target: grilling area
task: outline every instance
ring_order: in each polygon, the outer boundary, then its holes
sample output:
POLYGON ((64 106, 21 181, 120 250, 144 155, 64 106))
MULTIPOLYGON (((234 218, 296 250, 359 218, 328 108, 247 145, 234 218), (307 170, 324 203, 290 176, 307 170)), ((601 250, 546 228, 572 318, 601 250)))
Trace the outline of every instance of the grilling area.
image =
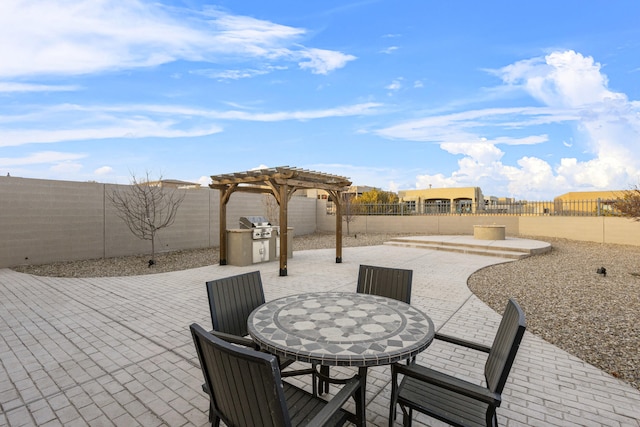
POLYGON ((271 261, 279 258, 279 276, 287 276, 287 259, 292 256, 291 240, 289 236, 288 217, 288 202, 295 191, 299 189, 321 189, 327 191, 336 205, 336 263, 342 263, 342 193, 347 191, 352 182, 345 177, 287 166, 261 169, 211 176, 212 182, 209 187, 220 191, 220 211, 219 215, 220 237, 220 265, 248 265, 250 259, 251 263, 271 261), (279 225, 274 239, 273 228, 266 218, 255 216, 240 218, 240 230, 227 230, 227 204, 232 194, 237 191, 273 195, 279 207, 279 225), (245 230, 251 230, 250 234, 245 230))
MULTIPOLYGON (((272 225, 266 217, 262 216, 244 216, 239 219, 239 228, 226 230, 227 235, 228 253, 227 261, 228 265, 242 266, 278 260, 280 254, 280 227, 272 225)), ((293 257, 293 228, 288 226, 287 240, 287 258, 293 257)))

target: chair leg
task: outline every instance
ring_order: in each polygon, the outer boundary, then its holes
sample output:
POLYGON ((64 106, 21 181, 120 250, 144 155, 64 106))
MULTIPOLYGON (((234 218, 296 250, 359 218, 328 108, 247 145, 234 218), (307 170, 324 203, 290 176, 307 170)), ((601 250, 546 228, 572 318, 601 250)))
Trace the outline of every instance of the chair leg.
POLYGON ((357 398, 356 405, 356 414, 358 419, 359 427, 364 427, 366 424, 366 414, 365 410, 366 406, 366 393, 367 377, 368 367, 358 367, 358 373, 360 384, 360 388, 357 393, 356 398, 357 398))
POLYGON ((397 413, 396 409, 397 401, 397 388, 396 379, 393 375, 391 383, 392 387, 390 398, 389 424, 389 427, 392 427, 396 419, 396 415, 397 413))
POLYGON ((216 416, 214 411, 213 404, 210 404, 209 418, 209 422, 212 426, 217 427, 221 426, 220 425, 221 420, 217 415, 216 416))
POLYGON ((395 405, 392 402, 389 415, 389 420, 388 427, 392 427, 394 424, 396 417, 395 405))
MULTIPOLYGON (((313 388, 314 386, 314 394, 321 395, 322 395, 323 391, 323 381, 321 376, 319 375, 315 375, 313 376, 317 378, 317 384, 314 380, 313 388), (316 388, 317 385, 317 390, 316 388)), ((317 365, 313 365, 314 371, 317 369, 317 365)), ((320 369, 320 373, 318 374, 323 374, 322 367, 320 369)))
POLYGON ((319 386, 319 382, 320 380, 317 374, 316 368, 316 364, 312 364, 312 393, 314 397, 318 396, 317 389, 318 391, 319 386))
POLYGON ((403 423, 405 427, 411 427, 412 425, 412 423, 413 409, 409 408, 408 415, 408 416, 403 418, 403 423))
POLYGON ((403 416, 403 427, 410 427, 412 424, 412 410, 411 408, 407 408, 400 404, 400 406, 403 416))
POLYGON ((320 374, 321 374, 318 378, 318 394, 321 395, 324 393, 328 393, 329 391, 329 382, 324 380, 323 381, 323 376, 328 378, 330 369, 329 366, 324 365, 320 367, 320 374))
MULTIPOLYGON (((329 366, 323 366, 324 372, 324 374, 328 377, 330 374, 330 370, 329 366)), ((330 382, 326 381, 324 383, 324 392, 327 393, 329 392, 329 383, 330 382)))

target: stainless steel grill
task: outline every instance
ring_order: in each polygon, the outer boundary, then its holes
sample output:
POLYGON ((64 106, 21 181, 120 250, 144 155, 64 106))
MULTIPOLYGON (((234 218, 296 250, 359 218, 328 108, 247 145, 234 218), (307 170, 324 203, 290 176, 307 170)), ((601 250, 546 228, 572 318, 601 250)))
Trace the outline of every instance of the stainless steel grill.
POLYGON ((247 216, 245 217, 240 217, 239 223, 240 229, 252 229, 252 237, 254 240, 263 239, 267 239, 271 238, 273 230, 273 226, 269 222, 267 218, 262 216, 247 216))

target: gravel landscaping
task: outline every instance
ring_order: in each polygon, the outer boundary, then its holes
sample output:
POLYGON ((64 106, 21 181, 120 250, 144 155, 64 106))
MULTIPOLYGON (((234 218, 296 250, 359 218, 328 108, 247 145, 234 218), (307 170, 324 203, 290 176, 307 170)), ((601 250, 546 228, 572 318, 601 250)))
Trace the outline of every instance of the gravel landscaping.
POLYGON ((527 316, 528 330, 560 348, 640 389, 640 247, 572 241, 562 239, 536 238, 553 244, 551 252, 517 261, 490 266, 473 274, 468 281, 470 289, 482 300, 498 312, 502 312, 507 298, 515 298, 522 307, 527 316), (606 276, 596 272, 601 267, 606 268, 606 276))
MULTIPOLYGON (((501 314, 506 300, 511 297, 518 301, 527 315, 528 330, 572 354, 629 383, 640 390, 640 328, 638 324, 640 309, 640 247, 581 242, 558 239, 530 237, 551 243, 553 248, 551 252, 517 261, 490 266, 475 273, 469 279, 469 287, 479 298, 501 314), (595 272, 601 267, 606 268, 606 275, 595 272)), ((212 248, 156 254, 154 266, 148 267, 149 255, 57 263, 37 266, 19 266, 13 270, 38 275, 64 277, 126 276, 181 270, 215 264, 218 260, 218 249, 212 248)), ((335 236, 330 233, 294 237, 294 250, 330 248, 335 247, 335 236)), ((343 247, 378 245, 399 235, 393 234, 353 234, 343 237, 343 247)))

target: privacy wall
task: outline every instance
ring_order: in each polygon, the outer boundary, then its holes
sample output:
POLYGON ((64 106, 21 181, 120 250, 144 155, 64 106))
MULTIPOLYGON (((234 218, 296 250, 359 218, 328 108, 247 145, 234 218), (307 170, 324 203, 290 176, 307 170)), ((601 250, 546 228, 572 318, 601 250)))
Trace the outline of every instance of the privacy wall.
MULTIPOLYGON (((150 252, 150 242, 137 239, 128 229, 106 197, 114 188, 125 189, 129 187, 103 184, 30 179, 0 176, 0 268, 24 264, 38 264, 61 261, 121 256, 150 252)), ((350 233, 409 233, 429 235, 473 235, 473 225, 505 224, 507 236, 555 237, 603 243, 640 245, 640 223, 624 218, 603 216, 599 217, 450 215, 440 216, 409 215, 405 216, 361 216, 348 225, 350 233)), ((159 232, 156 244, 157 252, 219 246, 219 191, 207 189, 186 190, 186 197, 172 226, 159 232)), ((326 201, 294 196, 288 206, 289 223, 294 229, 294 235, 310 234, 317 231, 335 233, 335 216, 326 214, 326 201)), ((263 195, 237 192, 232 195, 227 207, 227 229, 237 228, 240 216, 261 215, 268 216, 268 210, 263 195)), ((347 234, 347 225, 343 224, 343 232, 347 234)))
MULTIPOLYGON (((472 215, 417 215, 395 216, 357 216, 349 225, 349 233, 407 233, 427 235, 474 235, 474 225, 504 225, 507 237, 533 236, 542 239, 549 237, 591 242, 640 246, 640 223, 628 218, 608 216, 585 217, 546 215, 472 215)), ((324 232, 333 232, 335 228, 335 216, 326 214, 326 203, 318 203, 317 230, 324 232)), ((343 227, 343 233, 347 233, 346 223, 343 227)))
MULTIPOLYGON (((131 255, 150 252, 151 244, 134 236, 119 217, 106 196, 116 188, 122 191, 129 187, 104 184, 31 179, 0 176, 0 268, 24 264, 40 264, 49 262, 131 255)), ((205 188, 197 190, 185 190, 186 196, 178 212, 175 223, 171 226, 158 232, 155 246, 158 252, 219 246, 219 191, 205 188)), ((238 221, 241 216, 259 215, 268 216, 264 195, 241 193, 233 193, 227 206, 227 229, 238 228, 238 221)), ((288 206, 289 226, 294 228, 294 236, 316 232, 316 200, 294 196, 288 206)))

